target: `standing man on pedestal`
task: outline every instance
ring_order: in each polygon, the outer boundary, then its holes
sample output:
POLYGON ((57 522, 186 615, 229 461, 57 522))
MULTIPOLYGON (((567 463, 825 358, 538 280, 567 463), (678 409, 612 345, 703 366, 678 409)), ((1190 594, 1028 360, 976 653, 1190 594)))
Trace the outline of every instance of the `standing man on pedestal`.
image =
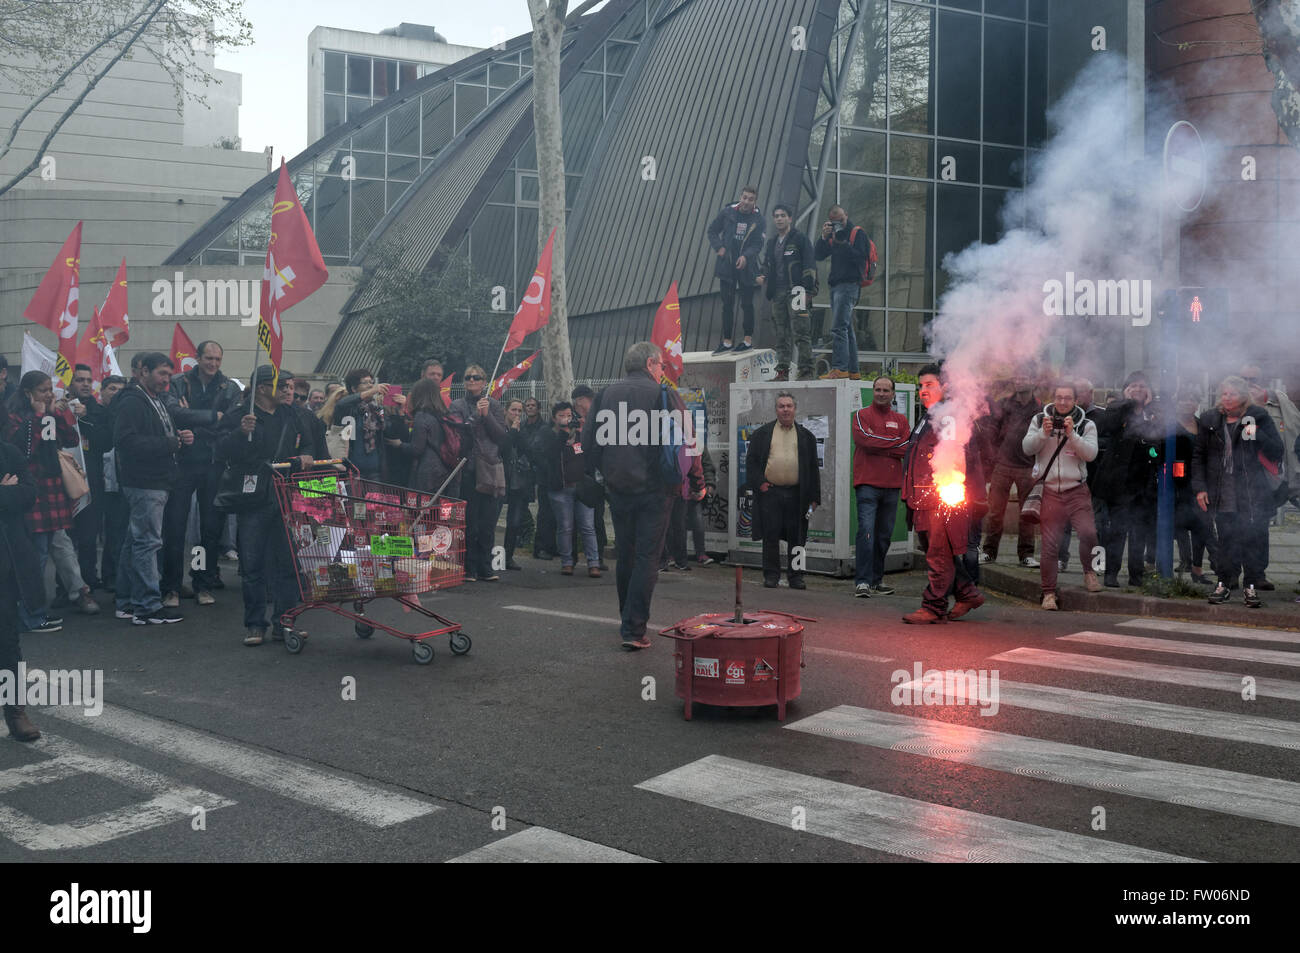
POLYGON ((715 257, 715 274, 719 280, 722 299, 722 342, 713 353, 719 355, 732 350, 735 302, 739 296, 744 322, 744 341, 735 349, 738 353, 751 349, 755 322, 753 296, 764 235, 764 218, 756 206, 756 188, 748 185, 743 187, 739 201, 720 210, 705 232, 715 257))
POLYGON ((811 243, 803 233, 792 227, 792 213, 787 205, 777 205, 772 214, 777 233, 767 242, 758 283, 766 288, 766 296, 771 303, 772 319, 776 332, 777 363, 775 381, 791 380, 789 373, 793 345, 798 348, 798 375, 801 380, 812 379, 814 372, 809 307, 817 289, 818 277, 811 243))
POLYGON ((816 260, 832 259, 828 280, 833 321, 831 370, 823 379, 860 378, 857 342, 854 323, 854 308, 859 299, 864 268, 869 254, 869 240, 864 230, 854 226, 841 206, 832 205, 815 248, 816 260))

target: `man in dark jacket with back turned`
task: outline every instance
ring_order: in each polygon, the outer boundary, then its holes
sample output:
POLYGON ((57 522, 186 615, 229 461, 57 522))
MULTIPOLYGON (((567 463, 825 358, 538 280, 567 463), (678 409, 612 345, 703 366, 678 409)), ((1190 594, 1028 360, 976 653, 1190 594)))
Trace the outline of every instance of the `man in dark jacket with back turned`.
POLYGON ((751 436, 746 457, 747 483, 755 498, 752 526, 752 539, 762 541, 764 586, 773 589, 780 583, 780 539, 786 539, 789 583, 792 589, 806 589, 803 570, 795 550, 806 545, 808 521, 812 511, 820 504, 820 477, 815 436, 809 430, 795 422, 796 403, 792 394, 782 391, 776 397, 776 420, 762 426, 751 436))
MULTIPOLYGON (((586 472, 594 476, 598 470, 603 476, 615 530, 616 576, 621 618, 620 635, 624 649, 635 650, 651 647, 645 633, 673 496, 681 491, 681 483, 665 483, 658 465, 661 452, 658 428, 632 428, 636 420, 658 420, 652 412, 660 408, 662 357, 657 345, 643 340, 628 348, 624 358, 625 378, 605 388, 595 399, 582 434, 586 472)), ((705 492, 700 455, 687 456, 691 494, 698 500, 705 492)), ((669 390, 669 406, 685 416, 685 406, 675 391, 669 390)))
POLYGON ((129 507, 129 524, 118 566, 116 590, 117 618, 131 618, 135 625, 174 623, 184 618, 175 609, 163 607, 159 583, 158 553, 161 548, 164 508, 176 474, 176 457, 182 447, 194 444, 193 431, 176 429, 164 401, 169 387, 173 365, 166 355, 154 352, 142 356, 138 386, 126 388, 114 401, 114 447, 121 488, 129 507))
MULTIPOLYGON (((18 612, 20 602, 33 607, 44 606, 46 599, 44 583, 37 570, 39 561, 25 524, 25 514, 33 508, 37 497, 36 487, 26 459, 13 445, 0 440, 0 672, 10 673, 10 684, 16 687, 18 680, 18 665, 22 661, 18 612)), ((29 742, 40 738, 40 733, 27 717, 24 707, 16 704, 5 704, 4 718, 10 734, 16 741, 29 742)))
POLYGON ((715 256, 715 274, 719 279, 722 298, 722 342, 713 354, 722 354, 732 349, 735 301, 739 294, 744 322, 744 342, 734 350, 739 352, 751 349, 755 322, 753 295, 763 243, 764 223, 763 216, 756 206, 756 189, 752 186, 744 186, 739 201, 720 210, 706 229, 706 235, 715 256))
POLYGON ((194 368, 175 377, 170 384, 168 404, 177 423, 193 428, 195 443, 183 449, 178 458, 178 473, 165 510, 161 585, 165 606, 177 608, 185 567, 189 565, 194 594, 199 605, 213 605, 212 589, 224 588, 219 577, 219 543, 224 523, 224 514, 219 513, 213 504, 222 468, 215 465, 215 450, 223 417, 233 412, 243 398, 239 386, 220 372, 224 352, 216 341, 203 341, 198 346, 198 363, 194 368), (200 569, 184 548, 192 500, 197 492, 198 498, 200 533, 200 569))

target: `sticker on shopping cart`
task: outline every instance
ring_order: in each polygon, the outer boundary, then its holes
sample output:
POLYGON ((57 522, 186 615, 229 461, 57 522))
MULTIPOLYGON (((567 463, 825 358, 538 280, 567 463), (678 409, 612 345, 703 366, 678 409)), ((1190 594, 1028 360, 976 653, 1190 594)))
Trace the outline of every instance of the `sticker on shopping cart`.
POLYGON ((318 479, 300 480, 298 486, 300 495, 305 498, 321 497, 326 494, 337 494, 337 476, 327 476, 318 479))
POLYGON ((452 518, 453 508, 453 504, 449 503, 442 503, 439 508, 439 518, 444 521, 448 521, 452 518))
POLYGON ((725 671, 726 676, 725 680, 725 684, 744 685, 746 681, 745 664, 743 660, 735 661, 728 660, 725 671))
POLYGON ((756 660, 753 676, 753 681, 758 682, 766 681, 772 679, 774 674, 774 668, 764 659, 760 658, 756 660))
POLYGON ((366 517, 367 507, 364 502, 356 501, 353 505, 353 519, 363 519, 366 517))
POLYGON ((384 534, 379 536, 370 536, 370 549, 372 554, 378 556, 408 558, 415 555, 414 540, 410 537, 384 534))
POLYGON ((243 484, 242 493, 247 494, 257 493, 258 483, 258 475, 254 474, 246 474, 243 478, 243 484))
POLYGON ((713 658, 697 658, 694 659, 694 675, 698 677, 719 678, 719 659, 713 658))
POLYGON ((440 556, 446 555, 450 551, 453 541, 453 532, 448 526, 437 526, 431 535, 420 539, 430 539, 431 551, 440 556))

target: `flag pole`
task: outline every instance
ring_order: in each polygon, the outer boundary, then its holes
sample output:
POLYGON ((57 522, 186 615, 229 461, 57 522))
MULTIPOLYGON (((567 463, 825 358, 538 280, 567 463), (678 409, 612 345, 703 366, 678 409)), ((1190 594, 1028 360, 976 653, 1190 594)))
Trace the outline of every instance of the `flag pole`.
MULTIPOLYGON (((488 392, 490 394, 492 385, 496 381, 500 363, 503 357, 505 348, 505 341, 503 345, 496 362, 491 378, 489 379, 488 392)), ((509 334, 506 339, 509 340, 509 334)))
MULTIPOLYGON (((255 357, 254 368, 250 376, 249 399, 249 413, 255 413, 256 383, 257 372, 260 366, 260 362, 255 357)), ((247 438, 250 443, 253 441, 253 435, 250 431, 247 438)))

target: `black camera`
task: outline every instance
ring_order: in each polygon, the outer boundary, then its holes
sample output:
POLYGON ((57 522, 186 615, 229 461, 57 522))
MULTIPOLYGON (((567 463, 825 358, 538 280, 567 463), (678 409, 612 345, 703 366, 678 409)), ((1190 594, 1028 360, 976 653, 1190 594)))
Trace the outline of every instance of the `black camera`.
POLYGON ((1051 416, 1052 431, 1063 433, 1066 417, 1063 415, 1054 412, 1051 416))

